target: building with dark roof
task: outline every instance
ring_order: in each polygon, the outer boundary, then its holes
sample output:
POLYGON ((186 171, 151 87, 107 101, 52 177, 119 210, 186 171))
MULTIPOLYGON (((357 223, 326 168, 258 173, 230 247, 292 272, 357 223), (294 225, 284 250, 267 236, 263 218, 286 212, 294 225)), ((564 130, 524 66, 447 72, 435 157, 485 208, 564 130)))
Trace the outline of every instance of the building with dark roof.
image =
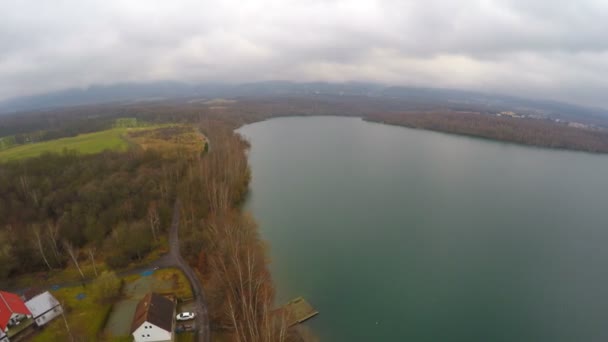
POLYGON ((155 293, 148 293, 138 304, 136 309, 131 328, 132 335, 135 342, 164 342, 173 341, 175 324, 175 315, 176 305, 174 301, 155 293))

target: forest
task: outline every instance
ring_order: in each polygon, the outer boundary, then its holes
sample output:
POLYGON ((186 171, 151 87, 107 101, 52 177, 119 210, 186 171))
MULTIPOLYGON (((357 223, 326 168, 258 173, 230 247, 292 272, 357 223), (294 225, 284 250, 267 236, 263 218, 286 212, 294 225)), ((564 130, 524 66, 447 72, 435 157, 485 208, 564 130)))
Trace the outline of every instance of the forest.
POLYGON ((18 162, 3 164, 0 168, 0 220, 2 249, 0 255, 0 277, 5 278, 9 276, 47 269, 51 270, 65 267, 68 260, 68 250, 83 248, 93 250, 112 267, 121 267, 136 259, 140 259, 159 242, 159 236, 170 218, 170 206, 174 196, 175 182, 181 166, 177 160, 159 158, 158 152, 152 150, 144 151, 131 151, 124 153, 108 151, 97 155, 84 156, 68 151, 58 154, 48 154, 18 162), (131 234, 137 234, 140 239, 130 239, 131 234))

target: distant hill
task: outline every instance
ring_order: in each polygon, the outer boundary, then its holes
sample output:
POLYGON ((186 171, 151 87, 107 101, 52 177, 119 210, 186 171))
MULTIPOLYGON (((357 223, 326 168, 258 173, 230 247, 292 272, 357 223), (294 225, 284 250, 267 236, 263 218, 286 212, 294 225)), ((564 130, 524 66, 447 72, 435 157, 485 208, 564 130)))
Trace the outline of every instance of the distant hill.
POLYGON ((590 108, 552 101, 524 99, 515 97, 467 91, 444 89, 390 86, 368 83, 326 83, 322 82, 300 83, 285 81, 274 81, 239 84, 235 85, 214 83, 193 84, 167 81, 144 83, 124 83, 109 85, 97 85, 82 89, 70 89, 39 95, 14 98, 0 102, 0 114, 73 106, 106 103, 124 103, 184 98, 223 98, 277 96, 367 96, 377 98, 385 98, 419 105, 423 108, 430 107, 441 107, 492 112, 511 111, 542 117, 572 121, 579 121, 608 127, 608 110, 595 108, 590 108))

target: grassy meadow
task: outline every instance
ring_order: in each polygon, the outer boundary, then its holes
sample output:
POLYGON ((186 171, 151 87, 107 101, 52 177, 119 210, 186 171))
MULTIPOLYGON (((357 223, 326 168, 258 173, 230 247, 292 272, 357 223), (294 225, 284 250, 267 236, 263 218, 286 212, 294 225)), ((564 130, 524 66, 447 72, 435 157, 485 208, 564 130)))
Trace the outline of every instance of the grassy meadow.
POLYGON ((4 162, 34 157, 46 152, 50 152, 61 153, 64 149, 71 150, 75 150, 82 154, 93 154, 101 152, 105 150, 116 150, 125 151, 128 147, 128 142, 122 137, 128 130, 124 128, 116 128, 108 130, 80 135, 73 137, 63 138, 54 140, 36 143, 21 145, 0 151, 0 162, 4 162))
POLYGON ((153 149, 159 151, 165 156, 187 153, 200 154, 204 149, 206 142, 203 136, 193 127, 178 125, 145 125, 125 119, 119 119, 112 129, 91 133, 77 135, 77 136, 35 143, 13 146, 0 150, 0 162, 6 162, 35 157, 47 152, 60 153, 65 150, 74 150, 81 154, 95 154, 107 150, 126 151, 132 144, 145 149, 153 149))

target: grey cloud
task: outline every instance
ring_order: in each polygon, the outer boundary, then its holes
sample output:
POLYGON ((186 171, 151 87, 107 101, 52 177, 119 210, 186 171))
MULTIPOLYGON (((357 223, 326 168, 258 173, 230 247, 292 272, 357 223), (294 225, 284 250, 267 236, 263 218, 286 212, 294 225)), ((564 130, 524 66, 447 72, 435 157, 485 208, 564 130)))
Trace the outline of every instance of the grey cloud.
POLYGON ((0 2, 0 99, 76 86, 127 81, 171 80, 244 82, 274 79, 314 81, 372 81, 396 84, 449 87, 503 92, 508 94, 545 97, 595 105, 608 106, 602 93, 608 86, 608 3, 594 0, 568 1, 560 0, 448 1, 434 0, 418 1, 396 0, 358 1, 353 0, 313 1, 278 0, 250 1, 179 1, 65 0, 49 2, 24 0, 0 2))

